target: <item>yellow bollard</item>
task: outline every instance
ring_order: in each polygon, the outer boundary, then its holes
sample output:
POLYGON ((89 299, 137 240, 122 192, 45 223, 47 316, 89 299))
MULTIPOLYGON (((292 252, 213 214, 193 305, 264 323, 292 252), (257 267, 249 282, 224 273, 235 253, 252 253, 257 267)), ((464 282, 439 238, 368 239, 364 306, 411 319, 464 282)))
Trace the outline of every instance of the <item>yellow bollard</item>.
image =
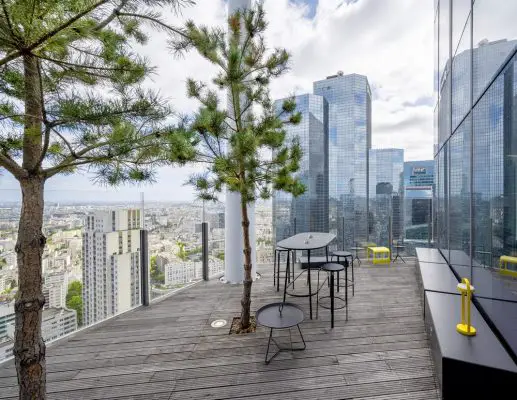
POLYGON ((457 324, 456 329, 459 333, 468 336, 472 336, 476 335, 476 330, 471 324, 471 298, 474 291, 474 287, 472 286, 467 278, 463 278, 461 283, 457 284, 457 288, 461 294, 461 323, 457 324))

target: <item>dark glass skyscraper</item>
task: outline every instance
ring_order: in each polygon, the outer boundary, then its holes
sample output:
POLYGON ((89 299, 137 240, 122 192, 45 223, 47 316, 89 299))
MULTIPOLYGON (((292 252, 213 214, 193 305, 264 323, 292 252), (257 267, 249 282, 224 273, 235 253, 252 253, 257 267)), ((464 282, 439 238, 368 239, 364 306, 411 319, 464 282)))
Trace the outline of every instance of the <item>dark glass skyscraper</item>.
POLYGON ((405 240, 414 242, 415 246, 420 245, 426 246, 432 234, 431 222, 434 181, 434 160, 424 160, 422 161, 413 161, 404 163, 404 209, 405 217, 404 222, 405 236, 405 240))
MULTIPOLYGON (((328 209, 329 205, 328 184, 328 103, 323 97, 311 94, 296 96, 297 111, 302 113, 302 122, 297 125, 287 125, 287 140, 298 137, 303 151, 303 155, 298 174, 302 181, 306 186, 306 193, 296 198, 289 194, 282 192, 275 192, 273 199, 273 221, 275 236, 275 241, 281 240, 297 232, 329 232, 328 209)), ((275 106, 280 112, 284 99, 275 102, 275 106)))
POLYGON ((403 183, 404 153, 404 149, 371 149, 369 153, 369 212, 371 216, 369 226, 369 241, 381 246, 390 247, 390 238, 393 240, 401 240, 403 236, 403 201, 404 187, 403 183))
POLYGON ((368 152, 371 147, 371 93, 369 84, 366 76, 356 74, 344 75, 341 73, 313 83, 314 94, 322 96, 329 102, 329 144, 328 148, 329 162, 329 185, 330 207, 329 212, 330 232, 337 234, 337 247, 342 248, 348 248, 359 242, 364 242, 368 240, 368 175, 368 152))

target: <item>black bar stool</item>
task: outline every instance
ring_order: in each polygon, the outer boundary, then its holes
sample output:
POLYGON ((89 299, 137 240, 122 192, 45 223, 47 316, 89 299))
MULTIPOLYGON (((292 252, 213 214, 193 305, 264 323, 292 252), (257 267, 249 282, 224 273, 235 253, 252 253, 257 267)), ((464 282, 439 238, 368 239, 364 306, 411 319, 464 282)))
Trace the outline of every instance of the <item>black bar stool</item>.
MULTIPOLYGON (((347 251, 333 251, 331 257, 331 262, 336 256, 338 264, 339 264, 343 265, 347 272, 349 266, 348 261, 349 257, 351 261, 352 273, 352 277, 351 281, 345 278, 346 287, 352 286, 352 295, 355 296, 355 288, 354 265, 354 259, 352 253, 347 251), (344 258, 344 262, 345 263, 341 264, 341 258, 344 258)), ((339 272, 337 272, 337 280, 338 278, 337 286, 337 290, 339 293, 340 285, 340 281, 339 272)))
POLYGON ((322 266, 320 270, 328 272, 330 276, 329 280, 330 286, 330 296, 325 296, 319 297, 318 304, 325 308, 330 308, 331 311, 331 328, 334 328, 334 309, 341 309, 346 307, 346 320, 348 320, 348 290, 345 290, 345 299, 335 295, 334 290, 335 283, 334 272, 338 273, 345 270, 345 275, 347 275, 347 268, 340 264, 334 263, 327 263, 322 266), (322 304, 320 300, 330 298, 330 307, 329 307, 324 304, 322 304), (335 304, 335 299, 341 300, 344 304, 340 306, 336 307, 335 304))
MULTIPOLYGON (((281 253, 287 253, 292 250, 276 247, 274 251, 274 268, 273 281, 273 285, 276 286, 277 291, 279 291, 279 284, 281 276, 280 271, 281 253)), ((294 261, 295 263, 294 256, 294 252, 292 252, 292 268, 290 268, 292 274, 292 278, 294 282, 294 261)), ((288 281, 291 282, 291 275, 288 275, 288 281)))

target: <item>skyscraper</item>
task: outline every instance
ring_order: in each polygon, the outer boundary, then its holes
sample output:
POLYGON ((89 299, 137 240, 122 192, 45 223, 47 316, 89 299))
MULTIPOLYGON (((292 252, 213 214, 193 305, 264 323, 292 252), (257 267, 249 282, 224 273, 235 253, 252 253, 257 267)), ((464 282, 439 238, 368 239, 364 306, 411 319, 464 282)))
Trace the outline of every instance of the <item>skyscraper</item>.
MULTIPOLYGON (((298 175, 302 182, 306 187, 306 193, 296 198, 289 194, 282 192, 276 192, 273 198, 273 215, 275 234, 275 241, 281 240, 297 232, 328 232, 329 228, 328 210, 329 206, 328 187, 328 103, 323 97, 311 94, 305 94, 296 97, 297 111, 302 114, 302 120, 299 125, 286 125, 287 135, 286 140, 289 141, 296 137, 299 139, 303 154, 298 175)), ((275 101, 275 108, 280 112, 284 99, 275 101)))
POLYGON ((406 241, 410 240, 424 244, 431 239, 432 229, 430 225, 431 219, 432 202, 434 186, 434 160, 425 160, 423 161, 413 161, 404 163, 404 228, 405 232, 404 237, 406 241))
POLYGON ((331 232, 337 234, 337 247, 342 248, 348 248, 359 242, 367 241, 369 236, 368 227, 369 167, 368 152, 371 147, 371 90, 366 76, 356 74, 344 75, 340 72, 313 84, 314 94, 324 97, 329 104, 329 196, 330 200, 329 219, 329 227, 331 232))
POLYGON ((403 221, 404 217, 403 208, 404 183, 403 185, 404 153, 404 149, 371 149, 369 153, 369 211, 371 215, 369 226, 369 240, 380 246, 385 246, 390 247, 390 240, 401 240, 403 237, 403 221))
POLYGON ((141 222, 140 209, 128 209, 126 210, 97 211, 86 216, 85 224, 83 230, 83 317, 84 325, 89 325, 136 306, 140 301, 141 250, 140 234, 141 222))

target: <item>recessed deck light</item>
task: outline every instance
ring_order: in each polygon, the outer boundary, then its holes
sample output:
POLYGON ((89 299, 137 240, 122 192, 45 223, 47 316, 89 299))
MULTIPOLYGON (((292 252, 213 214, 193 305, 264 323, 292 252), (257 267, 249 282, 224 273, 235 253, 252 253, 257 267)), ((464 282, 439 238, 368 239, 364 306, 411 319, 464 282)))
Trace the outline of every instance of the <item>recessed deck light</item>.
POLYGON ((219 320, 215 320, 211 323, 211 327, 216 328, 221 328, 227 325, 227 321, 223 319, 217 319, 219 320))

